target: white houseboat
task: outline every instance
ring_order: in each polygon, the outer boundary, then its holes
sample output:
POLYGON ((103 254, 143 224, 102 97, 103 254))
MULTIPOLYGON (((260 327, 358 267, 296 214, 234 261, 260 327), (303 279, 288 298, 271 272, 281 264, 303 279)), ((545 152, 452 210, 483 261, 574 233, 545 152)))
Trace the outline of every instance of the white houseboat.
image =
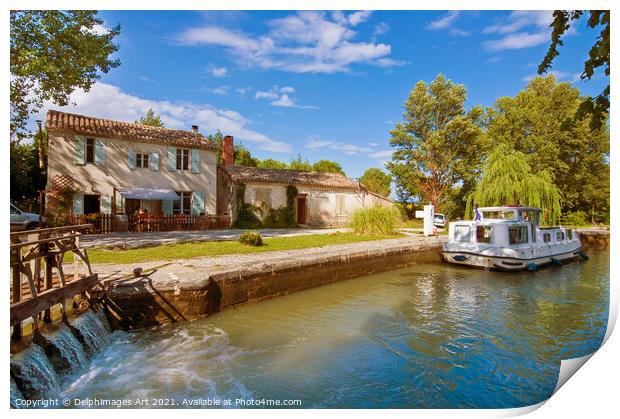
POLYGON ((541 212, 540 208, 514 206, 488 207, 477 209, 483 215, 480 221, 460 221, 449 223, 449 241, 444 244, 442 252, 444 260, 451 263, 489 269, 510 271, 521 270, 535 270, 540 266, 550 264, 560 265, 565 261, 581 257, 587 260, 587 256, 581 249, 581 244, 576 231, 561 227, 539 227, 541 212))

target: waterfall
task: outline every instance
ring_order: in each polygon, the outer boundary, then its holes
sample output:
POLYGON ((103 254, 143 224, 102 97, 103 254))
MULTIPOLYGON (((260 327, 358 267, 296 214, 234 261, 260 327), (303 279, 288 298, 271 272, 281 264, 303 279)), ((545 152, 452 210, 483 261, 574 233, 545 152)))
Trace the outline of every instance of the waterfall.
POLYGON ((24 398, 12 377, 11 376, 10 383, 10 407, 14 409, 15 408, 20 408, 20 407, 17 402, 17 400, 23 400, 24 398))
POLYGON ((110 344, 110 327, 103 311, 96 314, 90 311, 88 311, 78 317, 74 324, 73 328, 77 335, 77 337, 91 355, 97 352, 97 351, 110 344))
POLYGON ((57 372, 74 372, 82 368, 86 365, 86 355, 83 346, 74 335, 66 324, 62 324, 58 330, 42 338, 45 351, 57 372))
POLYGON ((60 390, 60 380, 54 368, 41 347, 35 344, 31 344, 27 349, 15 355, 11 356, 10 365, 10 372, 21 393, 25 398, 34 399, 43 399, 58 394, 60 390))
POLYGON ((49 397, 54 397, 61 392, 61 384, 60 375, 68 373, 74 373, 87 366, 87 356, 92 355, 101 349, 110 344, 111 328, 103 311, 96 313, 88 311, 76 318, 73 325, 61 324, 57 329, 50 333, 44 332, 34 336, 33 342, 25 350, 11 356, 10 364, 11 386, 11 407, 19 407, 15 404, 17 399, 43 399, 49 397))

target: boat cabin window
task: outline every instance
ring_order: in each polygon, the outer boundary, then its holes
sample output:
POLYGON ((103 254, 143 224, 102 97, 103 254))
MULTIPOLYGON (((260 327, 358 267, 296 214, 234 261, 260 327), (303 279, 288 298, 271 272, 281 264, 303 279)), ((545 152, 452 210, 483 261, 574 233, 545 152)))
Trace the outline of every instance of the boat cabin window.
POLYGON ((557 231, 556 234, 556 241, 563 241, 565 239, 563 231, 557 231))
POLYGON ((484 243, 491 243, 492 241, 492 235, 493 227, 491 226, 482 226, 480 225, 476 227, 476 238, 477 242, 484 243))
POLYGON ((573 233, 572 229, 569 229, 566 231, 567 233, 568 240, 572 240, 573 238, 573 233))
POLYGON ((464 225, 456 225, 454 229, 454 239, 455 241, 464 242, 469 242, 470 240, 470 226, 464 225))
POLYGON ((551 233, 545 232, 547 233, 543 233, 543 241, 546 243, 551 241, 551 233))
POLYGON ((522 244, 528 242, 528 226, 515 226, 508 228, 509 238, 509 244, 522 244))

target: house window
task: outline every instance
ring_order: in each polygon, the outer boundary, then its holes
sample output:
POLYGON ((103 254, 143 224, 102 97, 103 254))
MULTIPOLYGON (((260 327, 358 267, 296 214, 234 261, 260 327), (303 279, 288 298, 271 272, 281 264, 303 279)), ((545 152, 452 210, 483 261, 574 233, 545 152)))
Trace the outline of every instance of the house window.
POLYGON ((136 154, 136 167, 141 168, 148 168, 149 166, 149 155, 147 154, 138 154, 140 153, 136 154))
POLYGON ((180 192, 176 191, 180 198, 180 200, 173 201, 173 214, 191 214, 191 200, 192 192, 180 192))
POLYGON ((476 238, 477 242, 484 243, 491 243, 492 241, 492 235, 493 227, 491 226, 477 226, 476 229, 476 238))
POLYGON ((549 233, 544 233, 543 236, 543 241, 546 243, 551 241, 551 234, 549 233))
POLYGON ((185 149, 177 148, 176 151, 176 169, 179 170, 189 170, 189 159, 190 151, 189 149, 185 149))
POLYGON ((85 147, 86 145, 86 163, 94 163, 95 159, 95 140, 92 138, 88 138, 87 137, 85 147))
POLYGON ((345 199, 345 195, 339 194, 341 195, 336 195, 336 215, 342 215, 346 214, 345 199))
POLYGON ((514 227, 509 227, 508 231, 509 233, 509 244, 522 244, 528 242, 528 226, 516 226, 514 227))
POLYGON ((260 189, 255 191, 255 200, 254 205, 255 205, 262 208, 271 209, 271 190, 267 189, 260 189))
POLYGON ((564 232, 562 231, 557 231, 556 234, 556 241, 564 241, 565 237, 564 236, 564 232))
POLYGON ((454 229, 454 238, 456 241, 463 242, 470 242, 470 227, 465 225, 456 225, 454 229))

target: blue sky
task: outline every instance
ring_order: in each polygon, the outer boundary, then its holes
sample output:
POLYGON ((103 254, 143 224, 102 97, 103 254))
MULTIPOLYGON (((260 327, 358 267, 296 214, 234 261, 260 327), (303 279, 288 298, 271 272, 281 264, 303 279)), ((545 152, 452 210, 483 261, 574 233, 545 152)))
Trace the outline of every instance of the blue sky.
MULTIPOLYGON (((401 117, 403 101, 418 80, 432 81, 439 72, 468 88, 468 107, 478 104, 491 106, 498 97, 517 94, 535 74, 549 44, 551 12, 441 11, 314 12, 166 11, 103 11, 104 26, 100 30, 120 24, 123 32, 118 40, 121 66, 102 77, 90 92, 77 92, 72 96, 77 105, 68 107, 67 111, 133 122, 150 107, 161 115, 168 127, 188 129, 196 123, 204 135, 219 129, 247 145, 255 156, 289 161, 299 153, 311 161, 327 158, 340 161, 349 177, 359 177, 368 167, 381 167, 390 156, 389 131, 401 117)), ((596 33, 587 28, 584 21, 572 28, 553 66, 554 73, 561 80, 573 83, 584 94, 597 95, 609 81, 599 74, 589 82, 580 81, 579 76, 596 33)))

